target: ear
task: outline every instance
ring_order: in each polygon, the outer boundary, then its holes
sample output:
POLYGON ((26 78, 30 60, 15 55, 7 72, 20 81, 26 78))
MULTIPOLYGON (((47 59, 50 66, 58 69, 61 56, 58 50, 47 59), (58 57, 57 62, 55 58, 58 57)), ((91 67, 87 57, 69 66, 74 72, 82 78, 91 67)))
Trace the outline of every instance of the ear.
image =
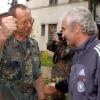
POLYGON ((74 29, 74 33, 78 34, 81 33, 81 28, 80 24, 76 23, 78 24, 75 24, 74 29))

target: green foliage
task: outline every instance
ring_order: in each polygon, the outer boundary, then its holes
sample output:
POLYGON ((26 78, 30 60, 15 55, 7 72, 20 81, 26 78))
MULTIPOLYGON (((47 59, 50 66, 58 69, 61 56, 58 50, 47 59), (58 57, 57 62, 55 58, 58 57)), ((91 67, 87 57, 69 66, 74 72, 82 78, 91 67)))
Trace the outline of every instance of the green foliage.
POLYGON ((48 53, 47 51, 41 51, 40 54, 41 65, 44 66, 51 67, 53 63, 52 62, 52 58, 48 53))
POLYGON ((70 100, 69 99, 68 93, 64 94, 66 95, 66 100, 70 100))
POLYGON ((44 84, 48 84, 52 81, 48 78, 45 78, 44 80, 44 84))
MULTIPOLYGON (((49 55, 47 51, 41 51, 40 54, 41 65, 44 66, 48 67, 52 67, 53 63, 52 60, 52 56, 49 55)), ((51 81, 51 79, 47 78, 45 78, 44 81, 45 85, 49 84, 51 81)), ((47 96, 46 100, 51 100, 51 96, 47 96)), ((66 100, 69 100, 69 97, 67 93, 66 94, 66 100)))

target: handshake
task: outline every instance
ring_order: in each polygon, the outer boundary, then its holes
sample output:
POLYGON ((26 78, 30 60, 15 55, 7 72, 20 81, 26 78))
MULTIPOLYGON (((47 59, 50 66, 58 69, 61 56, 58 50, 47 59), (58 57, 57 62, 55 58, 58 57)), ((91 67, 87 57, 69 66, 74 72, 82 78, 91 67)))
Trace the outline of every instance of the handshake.
POLYGON ((0 37, 5 38, 7 38, 12 35, 15 30, 17 30, 17 24, 16 23, 17 19, 12 16, 9 16, 5 17, 1 19, 0 32, 0 37))

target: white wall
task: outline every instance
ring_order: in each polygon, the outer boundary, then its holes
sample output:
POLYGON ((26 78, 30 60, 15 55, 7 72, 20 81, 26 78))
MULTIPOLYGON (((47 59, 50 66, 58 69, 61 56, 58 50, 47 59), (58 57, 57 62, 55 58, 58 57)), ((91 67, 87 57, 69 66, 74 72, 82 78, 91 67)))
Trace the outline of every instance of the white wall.
MULTIPOLYGON (((32 15, 35 19, 34 26, 33 25, 35 33, 36 34, 34 38, 38 41, 40 49, 41 50, 46 50, 46 46, 48 39, 48 24, 53 24, 57 23, 60 16, 68 9, 70 9, 70 7, 79 6, 83 6, 88 7, 88 6, 87 2, 79 2, 81 3, 76 3, 68 4, 68 3, 55 6, 51 6, 50 8, 50 6, 46 7, 43 7, 35 9, 31 9, 32 13, 32 15), (46 25, 45 29, 46 33, 44 37, 41 37, 41 25, 44 24, 46 25)), ((50 1, 48 0, 38 0, 36 3, 36 0, 33 0, 34 2, 31 1, 31 6, 29 6, 29 3, 28 6, 33 8, 35 7, 32 7, 32 3, 34 4, 35 1, 35 4, 41 5, 45 5, 48 3, 45 1, 50 1), (41 2, 38 1, 43 1, 41 2), (46 2, 43 2, 44 1, 46 2)), ((61 3, 65 2, 65 0, 59 0, 59 3, 61 3), (64 2, 61 2, 62 1, 64 2)), ((59 29, 59 26, 58 27, 59 29)))
POLYGON ((49 2, 49 0, 29 0, 31 1, 27 2, 27 5, 31 8, 35 8, 43 6, 48 6, 49 2))
POLYGON ((70 1, 68 0, 58 0, 58 4, 68 3, 70 1))

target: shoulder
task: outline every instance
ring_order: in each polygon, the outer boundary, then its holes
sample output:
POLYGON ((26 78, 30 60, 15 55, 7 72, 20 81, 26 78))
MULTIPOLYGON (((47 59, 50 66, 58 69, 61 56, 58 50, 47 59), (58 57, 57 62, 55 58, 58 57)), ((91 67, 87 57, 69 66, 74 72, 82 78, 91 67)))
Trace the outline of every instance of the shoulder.
POLYGON ((93 49, 95 50, 99 57, 100 57, 100 41, 98 41, 98 42, 94 47, 93 49))
POLYGON ((5 44, 6 45, 8 46, 10 43, 10 45, 14 45, 14 43, 17 43, 15 40, 14 36, 9 37, 6 41, 5 44))
POLYGON ((38 42, 34 39, 30 37, 29 36, 28 41, 29 41, 31 45, 36 46, 38 46, 38 42))

